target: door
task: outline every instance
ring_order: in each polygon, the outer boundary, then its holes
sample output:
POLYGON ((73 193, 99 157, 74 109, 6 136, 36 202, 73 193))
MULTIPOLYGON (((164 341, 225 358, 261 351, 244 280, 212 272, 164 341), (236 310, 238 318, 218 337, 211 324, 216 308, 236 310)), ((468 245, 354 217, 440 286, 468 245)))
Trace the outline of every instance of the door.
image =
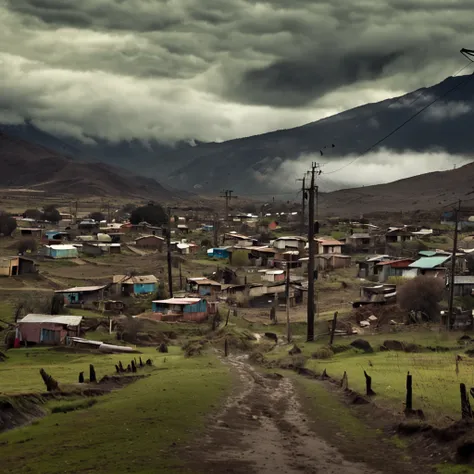
POLYGON ((41 331, 40 338, 40 342, 44 344, 54 344, 58 342, 59 342, 59 332, 53 330, 47 329, 42 328, 41 331))
POLYGON ((17 276, 18 274, 18 267, 19 266, 15 265, 11 267, 11 275, 13 276, 17 276))

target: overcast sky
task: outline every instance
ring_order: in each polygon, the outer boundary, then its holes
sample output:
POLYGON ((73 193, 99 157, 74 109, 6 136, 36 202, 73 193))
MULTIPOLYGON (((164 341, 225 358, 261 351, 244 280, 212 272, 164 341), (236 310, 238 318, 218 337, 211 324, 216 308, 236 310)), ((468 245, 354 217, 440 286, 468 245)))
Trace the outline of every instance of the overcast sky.
POLYGON ((369 101, 376 101, 439 82, 462 67, 466 61, 459 53, 461 47, 474 47, 473 21, 474 7, 472 0, 363 0, 355 2, 344 0, 270 0, 263 2, 248 0, 0 0, 0 123, 15 123, 27 117, 46 130, 82 137, 90 135, 116 140, 136 138, 172 141, 194 138, 207 141, 222 140, 300 125, 369 101))

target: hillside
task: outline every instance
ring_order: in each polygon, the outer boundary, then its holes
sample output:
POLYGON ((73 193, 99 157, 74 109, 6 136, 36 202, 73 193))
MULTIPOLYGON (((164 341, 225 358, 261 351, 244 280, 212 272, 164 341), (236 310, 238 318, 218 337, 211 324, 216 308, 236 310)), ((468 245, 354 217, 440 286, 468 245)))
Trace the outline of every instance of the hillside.
POLYGON ((56 194, 74 194, 80 196, 121 196, 133 198, 145 198, 168 199, 173 198, 173 193, 163 187, 153 179, 137 176, 126 170, 101 163, 93 163, 81 162, 66 158, 59 153, 40 146, 0 132, 0 187, 26 187, 56 194))
POLYGON ((271 176, 282 162, 296 162, 302 155, 314 153, 319 159, 319 150, 324 146, 334 143, 336 147, 324 156, 324 162, 335 161, 348 155, 361 154, 368 148, 397 127, 435 98, 442 98, 383 142, 383 147, 396 151, 411 150, 421 152, 429 150, 443 150, 449 154, 466 155, 473 153, 472 126, 474 122, 474 80, 466 80, 467 76, 451 77, 436 85, 418 90, 399 97, 361 106, 300 127, 217 143, 206 143, 198 142, 195 146, 182 142, 173 147, 154 141, 145 144, 136 139, 114 143, 91 137, 97 144, 84 144, 75 139, 59 138, 40 130, 30 123, 19 125, 0 125, 0 130, 28 141, 37 143, 77 159, 102 162, 120 166, 180 189, 187 190, 199 189, 200 193, 214 194, 227 186, 237 193, 276 192, 273 183, 266 184, 266 177, 271 176))
POLYGON ((437 210, 454 203, 459 199, 463 200, 469 206, 474 206, 474 162, 456 169, 445 171, 428 173, 384 184, 350 189, 345 189, 329 193, 321 194, 319 200, 319 210, 321 215, 355 216, 361 214, 380 211, 394 212, 399 211, 437 210))

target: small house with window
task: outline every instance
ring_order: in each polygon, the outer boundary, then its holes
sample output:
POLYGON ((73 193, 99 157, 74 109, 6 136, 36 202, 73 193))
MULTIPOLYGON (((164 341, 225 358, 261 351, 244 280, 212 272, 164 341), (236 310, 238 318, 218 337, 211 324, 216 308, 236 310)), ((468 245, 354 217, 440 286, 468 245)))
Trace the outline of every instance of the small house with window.
POLYGON ((329 238, 319 238, 315 240, 317 244, 317 254, 342 254, 342 242, 335 239, 329 238))
POLYGON ((186 290, 191 293, 194 293, 205 299, 209 301, 216 301, 221 292, 222 285, 217 282, 204 277, 197 277, 195 278, 187 278, 186 283, 186 290))
POLYGON ((37 273, 37 266, 33 260, 20 256, 13 256, 11 257, 0 257, 0 276, 4 276, 8 277, 37 273))
POLYGON ((178 298, 176 297, 163 300, 156 300, 152 302, 152 309, 153 313, 156 313, 156 319, 163 321, 189 321, 200 322, 205 321, 208 317, 208 304, 206 300, 198 297, 192 297, 178 298))
POLYGON ((44 250, 45 248, 45 256, 50 258, 57 259, 78 258, 78 251, 75 245, 57 244, 59 245, 45 245, 44 250))
POLYGON ((100 286, 90 286, 74 287, 62 290, 55 291, 55 293, 64 296, 64 303, 67 305, 75 305, 92 304, 96 302, 100 301, 104 299, 104 293, 107 287, 108 286, 104 285, 100 286))
POLYGON ((29 314, 18 322, 18 333, 20 341, 37 344, 55 345, 64 344, 68 337, 76 337, 80 336, 80 327, 83 316, 59 315, 29 314))
POLYGON ((140 295, 153 293, 157 291, 158 279, 153 275, 130 276, 126 275, 113 275, 113 284, 115 285, 116 293, 125 296, 140 295))
POLYGON ((409 267, 417 270, 417 275, 445 278, 447 271, 446 266, 450 260, 452 256, 435 256, 433 257, 423 257, 410 264, 409 267))

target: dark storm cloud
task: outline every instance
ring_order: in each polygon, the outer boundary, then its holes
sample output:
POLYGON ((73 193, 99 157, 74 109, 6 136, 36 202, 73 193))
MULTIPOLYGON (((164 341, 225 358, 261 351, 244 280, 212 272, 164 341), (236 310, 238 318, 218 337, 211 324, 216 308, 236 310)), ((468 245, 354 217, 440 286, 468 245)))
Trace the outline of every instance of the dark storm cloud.
POLYGON ((322 56, 308 57, 298 60, 286 60, 277 62, 267 67, 247 71, 244 75, 243 80, 236 91, 238 95, 247 96, 249 100, 257 104, 264 104, 270 102, 276 106, 298 106, 305 105, 308 100, 321 97, 328 92, 343 86, 351 85, 360 81, 379 79, 383 73, 384 68, 401 56, 403 52, 370 52, 365 54, 355 52, 336 61, 331 61, 332 57, 328 54, 322 56))
POLYGON ((458 51, 462 47, 474 47, 472 27, 474 4, 465 0, 365 0, 361 2, 342 0, 269 0, 262 2, 251 0, 0 0, 0 86, 5 104, 2 116, 12 121, 16 114, 29 117, 52 129, 59 126, 73 130, 75 135, 94 134, 115 139, 138 136, 143 138, 219 140, 267 131, 276 128, 296 126, 363 103, 378 100, 439 82, 465 64, 458 51))

